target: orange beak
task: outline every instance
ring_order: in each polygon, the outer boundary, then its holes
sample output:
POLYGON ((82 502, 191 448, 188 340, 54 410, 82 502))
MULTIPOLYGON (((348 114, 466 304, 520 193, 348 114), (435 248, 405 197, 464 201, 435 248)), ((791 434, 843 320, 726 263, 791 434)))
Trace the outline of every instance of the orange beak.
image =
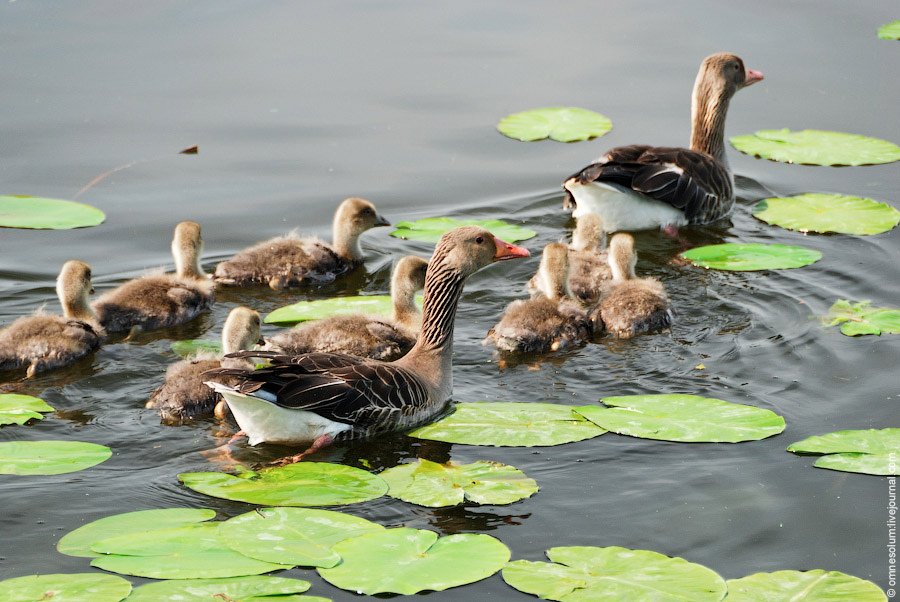
POLYGON ((519 258, 529 257, 530 253, 526 248, 508 243, 494 236, 494 240, 496 247, 496 253, 493 260, 498 261, 519 258))

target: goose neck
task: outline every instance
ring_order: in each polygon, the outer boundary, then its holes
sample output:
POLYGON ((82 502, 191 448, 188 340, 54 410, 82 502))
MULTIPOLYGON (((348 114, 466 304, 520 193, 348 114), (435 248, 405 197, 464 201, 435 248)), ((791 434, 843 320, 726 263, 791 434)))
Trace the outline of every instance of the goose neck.
POLYGON ((692 114, 691 149, 711 155, 722 165, 728 169, 724 138, 725 134, 725 121, 731 97, 726 88, 716 88, 710 85, 705 80, 698 76, 692 96, 692 114))

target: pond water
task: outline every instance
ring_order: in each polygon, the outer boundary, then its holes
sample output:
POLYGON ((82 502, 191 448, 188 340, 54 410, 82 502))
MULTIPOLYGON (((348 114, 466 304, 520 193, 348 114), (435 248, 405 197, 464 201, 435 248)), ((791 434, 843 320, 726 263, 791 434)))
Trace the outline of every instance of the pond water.
MULTIPOLYGON (((392 222, 441 214, 514 219, 538 231, 529 260, 491 266, 470 279, 460 307, 454 361, 455 401, 505 400, 587 404, 605 395, 668 392, 694 393, 772 409, 785 417, 788 428, 776 438, 735 445, 692 445, 649 441, 611 435, 553 448, 501 449, 423 442, 400 435, 329 448, 314 459, 382 469, 417 456, 435 460, 495 460, 514 465, 539 481, 541 492, 512 506, 429 510, 386 497, 345 509, 383 524, 495 535, 511 548, 514 559, 541 560, 545 549, 557 545, 616 545, 682 556, 731 578, 778 569, 837 569, 888 586, 886 478, 821 470, 783 448, 808 436, 843 429, 898 427, 900 337, 844 337, 817 320, 838 297, 896 306, 900 295, 900 229, 874 237, 806 236, 766 225, 749 216, 750 203, 767 195, 827 190, 900 203, 900 169, 894 165, 838 169, 783 165, 729 152, 742 197, 729 224, 682 231, 690 245, 727 241, 796 243, 822 251, 824 259, 806 269, 742 274, 705 271, 671 263, 683 243, 649 232, 637 235, 638 271, 663 280, 679 315, 671 334, 602 343, 501 368, 480 340, 537 266, 540 247, 569 233, 572 223, 561 207, 560 181, 613 145, 641 142, 676 145, 688 142, 690 91, 701 58, 728 49, 765 74, 767 80, 735 96, 728 122, 728 135, 779 127, 833 129, 900 141, 898 44, 876 39, 876 26, 898 17, 896 3, 664 2, 621 4, 472 1, 437 4, 410 1, 385 3, 87 2, 56 5, 16 1, 0 6, 0 79, 4 82, 0 116, 0 192, 71 199, 98 174, 128 164, 79 196, 109 215, 101 227, 68 231, 0 230, 0 324, 45 304, 55 312, 54 278, 64 260, 77 257, 92 264, 98 293, 157 266, 168 266, 171 229, 179 219, 203 224, 207 270, 242 247, 293 228, 327 237, 333 208, 346 196, 367 196, 392 222), (547 105, 584 106, 611 116, 615 129, 600 140, 576 144, 514 142, 493 131, 497 120, 507 113, 547 105), (196 157, 175 154, 193 143, 201 148, 196 157)), ((41 396, 58 410, 40 423, 0 428, 0 440, 80 439, 109 445, 115 456, 95 469, 54 477, 0 477, 0 577, 89 570, 87 560, 59 555, 54 547, 60 536, 92 519, 137 509, 183 506, 215 508, 223 518, 246 512, 251 506, 208 498, 179 486, 178 472, 216 469, 201 453, 223 442, 214 423, 167 427, 143 403, 176 357, 168 350, 172 339, 218 337, 225 315, 238 303, 266 312, 299 299, 387 290, 391 258, 431 250, 378 229, 365 235, 366 268, 333 286, 298 292, 224 290, 213 311, 188 325, 110 344, 76 366, 42 375, 16 390, 41 396)), ((526 599, 494 576, 480 583, 428 596, 430 600, 526 599)), ((312 570, 283 573, 314 582, 310 593, 348 601, 356 597, 324 583, 312 570)), ((286 448, 238 446, 236 456, 250 463, 279 457, 286 448)))

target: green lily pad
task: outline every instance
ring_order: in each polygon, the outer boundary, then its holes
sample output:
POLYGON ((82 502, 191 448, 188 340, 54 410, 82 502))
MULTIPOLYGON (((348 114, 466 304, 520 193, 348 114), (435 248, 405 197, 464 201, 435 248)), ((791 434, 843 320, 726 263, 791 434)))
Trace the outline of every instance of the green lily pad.
POLYGON ((900 476, 900 428, 884 428, 886 429, 850 430, 838 431, 818 436, 813 436, 790 445, 788 451, 801 454, 826 454, 815 462, 814 467, 833 470, 878 475, 891 475, 900 476))
POLYGON ((886 40, 900 40, 900 20, 898 20, 882 25, 878 30, 878 38, 886 40))
POLYGON ((378 476, 354 467, 320 462, 301 462, 282 467, 262 469, 258 472, 246 471, 238 475, 216 472, 183 473, 178 475, 179 480, 189 488, 204 494, 225 499, 272 506, 315 506, 348 504, 371 500, 385 494, 388 488, 386 483, 378 476))
POLYGON ((791 131, 785 128, 778 130, 762 130, 750 135, 733 136, 730 140, 732 146, 743 153, 781 162, 825 166, 854 166, 889 163, 900 160, 900 147, 888 141, 854 134, 829 131, 813 130, 791 131))
POLYGON ((389 485, 388 495, 414 504, 430 507, 454 506, 467 501, 479 504, 492 504, 499 505, 510 504, 533 495, 539 488, 536 482, 514 467, 494 462, 482 461, 462 465, 453 463, 440 464, 424 459, 401 465, 383 471, 380 475, 389 485))
POLYGON ((458 403, 453 413, 439 421, 411 431, 409 435, 417 438, 473 445, 530 447, 535 446, 551 446, 588 439, 604 434, 606 431, 572 411, 572 406, 544 403, 492 402, 458 403))
POLYGON ((725 243, 699 247, 681 253, 681 257, 688 260, 695 266, 726 271, 749 271, 798 268, 817 262, 823 256, 820 252, 804 247, 780 244, 742 243, 725 243))
POLYGON ((606 600, 626 600, 630 602, 653 601, 720 601, 726 594, 726 584, 720 576, 710 569, 678 557, 670 557, 649 550, 635 550, 619 547, 574 546, 552 548, 546 551, 551 563, 520 560, 509 563, 503 570, 502 575, 507 584, 520 591, 538 596, 543 599, 565 602, 580 602, 606 600))
POLYGON ((326 598, 297 595, 310 589, 310 583, 304 580, 265 576, 247 576, 233 578, 211 579, 175 580, 150 583, 136 588, 127 602, 158 602, 163 601, 198 602, 331 602, 326 598))
MULTIPOLYGON (((390 295, 365 295, 306 301, 302 301, 276 309, 265 317, 264 322, 272 324, 290 324, 321 319, 337 315, 360 314, 390 316, 393 310, 393 304, 390 295)), ((422 301, 422 296, 418 295, 416 299, 420 308, 422 301)))
POLYGON ((481 226, 504 241, 513 243, 533 238, 537 233, 533 230, 497 219, 459 219, 447 217, 434 217, 420 219, 413 222, 407 221, 399 222, 395 230, 390 233, 394 237, 433 243, 437 243, 443 234, 450 230, 464 226, 481 226))
POLYGON ((0 600, 7 602, 118 602, 130 594, 132 585, 121 577, 96 573, 76 573, 72 574, 51 574, 23 576, 0 581, 0 600))
POLYGON ((602 398, 602 402, 609 407, 589 406, 577 407, 575 411, 605 429, 619 434, 648 439, 682 442, 726 442, 731 443, 764 439, 782 432, 786 425, 782 417, 766 409, 693 395, 675 394, 633 395, 602 398))
POLYGON ((80 471, 104 462, 113 454, 107 446, 87 442, 55 440, 42 440, 40 441, 20 441, 0 442, 0 474, 33 475, 54 475, 80 471))
POLYGON ((35 197, 24 195, 0 195, 0 227, 35 229, 68 229, 95 226, 101 224, 105 219, 105 213, 89 205, 72 201, 35 197))
POLYGON ((761 201, 754 206, 752 212, 755 217, 767 223, 788 229, 804 232, 833 232, 857 235, 870 235, 882 233, 893 229, 900 221, 900 211, 890 205, 867 198, 834 194, 808 193, 790 197, 768 198, 761 201))
POLYGON ((179 508, 168 508, 130 512, 102 518, 86 524, 68 533, 59 540, 56 547, 59 552, 67 555, 79 557, 96 557, 100 554, 91 550, 93 544, 108 538, 159 529, 173 528, 206 521, 215 517, 216 511, 209 509, 179 508))
POLYGON ((27 395, 17 394, 0 394, 0 425, 9 424, 17 424, 22 425, 30 419, 35 419, 40 420, 44 418, 42 412, 53 412, 55 409, 39 398, 27 395))
POLYGON ((832 305, 826 318, 828 327, 840 324, 842 334, 849 336, 892 334, 900 334, 900 309, 878 308, 872 308, 870 301, 863 301, 854 304, 847 300, 841 299, 832 305))
POLYGON ((457 534, 439 538, 436 532, 406 528, 395 528, 348 539, 336 544, 333 549, 344 561, 332 568, 318 568, 318 572, 328 582, 340 588, 369 595, 392 593, 411 595, 424 590, 440 591, 482 580, 500 570, 510 557, 510 551, 502 542, 486 534, 457 534))
POLYGON ((604 135, 612 129, 612 123, 608 117, 590 110, 574 107, 552 107, 534 109, 516 113, 504 117, 497 125, 497 130, 505 136, 522 141, 536 141, 548 138, 560 142, 574 142, 592 139, 604 135))
POLYGON ((247 557, 229 548, 219 536, 220 522, 206 522, 164 529, 157 529, 123 535, 102 540, 93 544, 90 549, 102 555, 91 560, 91 565, 111 572, 160 579, 186 579, 234 577, 259 574, 292 567, 292 565, 266 562, 247 557))
POLYGON ((345 539, 371 532, 384 530, 382 526, 362 518, 333 511, 299 508, 261 508, 222 522, 220 531, 221 537, 232 549, 252 558, 270 562, 276 562, 300 566, 333 567, 341 561, 340 556, 331 550, 334 544, 345 539))
POLYGON ((196 355, 200 353, 211 353, 219 356, 223 354, 221 341, 202 339, 192 339, 172 342, 170 346, 173 352, 185 359, 196 355))
POLYGON ((802 602, 836 602, 850 600, 857 602, 886 602, 887 598, 880 588, 872 582, 836 571, 817 570, 806 571, 784 570, 767 573, 758 573, 741 578, 727 580, 729 602, 776 602, 781 601, 802 602))

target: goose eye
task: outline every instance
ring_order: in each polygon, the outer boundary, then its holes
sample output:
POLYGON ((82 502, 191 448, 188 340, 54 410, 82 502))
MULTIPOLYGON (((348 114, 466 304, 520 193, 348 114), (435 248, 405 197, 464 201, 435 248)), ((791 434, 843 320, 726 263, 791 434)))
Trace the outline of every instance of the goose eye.
POLYGON ((481 236, 477 236, 479 237, 476 237, 475 242, 478 244, 482 244, 484 240, 485 239, 481 236))

